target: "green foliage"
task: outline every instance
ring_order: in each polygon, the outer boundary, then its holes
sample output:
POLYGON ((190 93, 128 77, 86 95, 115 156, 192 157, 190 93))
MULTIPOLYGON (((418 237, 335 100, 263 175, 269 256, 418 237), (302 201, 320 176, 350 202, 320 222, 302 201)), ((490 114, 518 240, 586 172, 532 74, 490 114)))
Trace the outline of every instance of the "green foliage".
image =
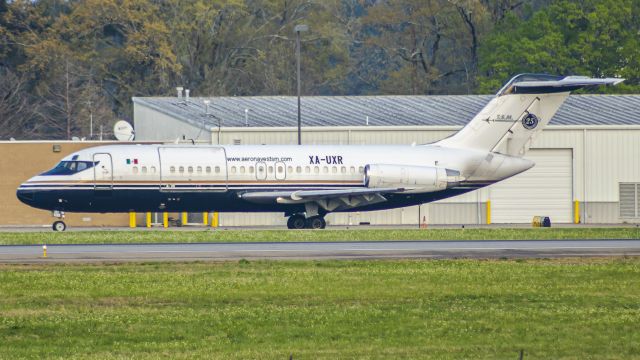
POLYGON ((638 25, 640 3, 635 0, 407 0, 391 1, 321 0, 97 0, 75 1, 53 0, 0 1, 0 81, 14 86, 0 100, 1 122, 0 138, 64 138, 88 136, 89 117, 93 118, 96 129, 101 125, 108 129, 119 118, 132 120, 132 96, 172 96, 174 86, 186 86, 194 96, 251 95, 291 95, 296 93, 294 25, 308 24, 310 31, 302 34, 302 93, 307 95, 412 94, 458 94, 494 92, 508 78, 520 72, 538 72, 626 77, 628 82, 607 91, 636 92, 640 75, 638 25))
POLYGON ((640 259, 612 259, 493 261, 460 260, 442 261, 366 261, 274 262, 262 261, 217 263, 89 265, 0 265, 0 358, 168 358, 275 359, 362 358, 475 358, 516 359, 521 348, 528 359, 638 358, 640 335, 636 328, 640 317, 640 259))
POLYGON ((619 228, 577 228, 499 229, 411 229, 393 230, 389 229, 327 230, 320 231, 300 230, 262 230, 258 231, 236 230, 168 231, 86 231, 61 233, 43 232, 22 232, 18 233, 0 232, 0 245, 65 244, 135 243, 172 243, 221 242, 267 242, 332 241, 377 241, 400 240, 538 240, 565 239, 640 239, 640 229, 631 227, 619 228))
POLYGON ((584 75, 598 77, 622 77, 628 79, 624 86, 606 88, 611 92, 638 92, 640 76, 640 39, 638 35, 638 19, 640 15, 640 3, 634 0, 589 0, 577 2, 562 0, 556 0, 548 7, 534 13, 532 17, 525 21, 511 14, 505 17, 483 41, 480 52, 480 62, 479 92, 495 92, 504 81, 515 74, 525 72, 537 72, 568 75, 584 75))

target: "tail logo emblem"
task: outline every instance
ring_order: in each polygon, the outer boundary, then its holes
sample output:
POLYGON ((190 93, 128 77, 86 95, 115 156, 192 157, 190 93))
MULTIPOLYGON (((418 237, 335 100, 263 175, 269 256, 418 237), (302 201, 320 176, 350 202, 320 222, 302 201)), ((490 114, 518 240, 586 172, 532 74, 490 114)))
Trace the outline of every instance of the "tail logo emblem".
POLYGON ((531 114, 526 115, 522 120, 522 124, 525 129, 531 130, 537 127, 539 120, 536 115, 529 113, 531 114))

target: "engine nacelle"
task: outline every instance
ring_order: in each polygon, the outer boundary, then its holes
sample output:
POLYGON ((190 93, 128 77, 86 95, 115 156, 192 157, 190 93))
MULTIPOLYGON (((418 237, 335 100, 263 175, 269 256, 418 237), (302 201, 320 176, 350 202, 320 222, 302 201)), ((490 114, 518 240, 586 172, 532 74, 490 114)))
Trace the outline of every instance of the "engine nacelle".
POLYGON ((417 193, 432 192, 443 190, 451 186, 460 181, 460 174, 458 171, 435 167, 425 166, 415 166, 382 164, 370 164, 365 167, 365 186, 369 188, 404 188, 409 192, 417 193))

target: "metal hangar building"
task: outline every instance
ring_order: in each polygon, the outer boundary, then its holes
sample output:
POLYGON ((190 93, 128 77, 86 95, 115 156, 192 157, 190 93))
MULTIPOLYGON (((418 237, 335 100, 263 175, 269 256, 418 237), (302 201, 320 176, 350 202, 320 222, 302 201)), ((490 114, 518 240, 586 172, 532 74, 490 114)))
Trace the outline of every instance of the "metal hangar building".
MULTIPOLYGON (((530 151, 524 156, 535 161, 537 166, 524 173, 484 189, 434 203, 401 209, 373 212, 329 214, 326 222, 337 225, 378 224, 445 224, 530 223, 534 215, 549 216, 553 223, 611 224, 640 222, 640 95, 571 95, 551 121, 550 125, 532 142, 530 151)), ((426 144, 445 138, 460 129, 490 101, 491 95, 463 95, 459 96, 357 96, 303 97, 302 102, 302 144, 426 144)), ((297 97, 234 97, 192 98, 181 96, 175 97, 133 97, 136 140, 234 145, 249 144, 297 144, 297 97)), ((282 225, 286 219, 280 214, 244 214, 222 213, 219 220, 222 226, 249 225, 282 225)))

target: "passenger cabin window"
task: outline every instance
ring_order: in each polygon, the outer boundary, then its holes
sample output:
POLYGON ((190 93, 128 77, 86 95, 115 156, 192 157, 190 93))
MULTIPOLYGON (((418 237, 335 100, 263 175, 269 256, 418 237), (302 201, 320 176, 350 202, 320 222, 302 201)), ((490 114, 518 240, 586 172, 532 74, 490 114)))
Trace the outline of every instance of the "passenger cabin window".
POLYGON ((362 167, 359 167, 359 172, 360 174, 364 174, 364 167, 360 166, 362 167))
POLYGON ((188 173, 191 174, 193 173, 193 168, 194 167, 190 166, 188 168, 188 173))
POLYGON ((302 168, 301 166, 297 166, 296 168, 296 172, 298 173, 302 173, 302 168))
POLYGON ((220 173, 220 167, 219 166, 215 166, 215 173, 220 173))
POLYGON ((236 168, 237 167, 233 166, 231 168, 231 173, 234 174, 236 173, 236 168))
POLYGON ((253 166, 249 166, 248 170, 250 174, 253 174, 254 172, 254 168, 253 166))
POLYGON ((179 168, 179 173, 184 173, 184 168, 185 167, 181 166, 179 168))
POLYGON ((332 173, 335 174, 338 172, 337 168, 338 167, 334 166, 332 168, 332 173))
POLYGON ((277 168, 277 172, 280 174, 282 174, 284 171, 284 167, 282 166, 278 166, 277 168))
POLYGON ((156 173, 156 170, 155 166, 151 166, 150 169, 150 171, 152 174, 156 173))
POLYGON ((355 174, 355 167, 353 166, 350 167, 350 172, 351 174, 355 174))
POLYGON ((132 172, 135 174, 139 173, 138 172, 138 168, 139 167, 135 166, 132 168, 132 172))
POLYGON ((141 169, 142 173, 145 174, 149 171, 148 170, 146 166, 142 166, 141 169))
POLYGON ((245 174, 246 171, 245 166, 240 166, 240 172, 241 174, 245 174))
POLYGON ((202 173, 202 168, 203 167, 199 166, 197 168, 197 173, 200 174, 202 173))
POLYGON ((289 173, 293 173, 293 168, 292 166, 288 166, 287 171, 289 173))
POLYGON ((268 173, 270 173, 270 174, 274 172, 274 168, 273 166, 269 166, 268 169, 268 173))
POLYGON ((324 166, 323 169, 323 173, 325 173, 325 174, 329 172, 329 171, 327 166, 324 166))
POLYGON ((209 166, 206 167, 206 172, 207 174, 211 173, 211 167, 209 166))
POLYGON ((309 174, 310 172, 310 168, 311 167, 307 166, 305 168, 305 173, 309 174))
POLYGON ((320 170, 318 166, 315 166, 314 168, 314 172, 315 174, 319 174, 320 170))
POLYGON ((347 170, 346 167, 342 166, 344 167, 341 167, 341 172, 342 174, 346 174, 347 170))
POLYGON ((174 166, 171 166, 170 169, 170 173, 175 173, 176 169, 174 166))

